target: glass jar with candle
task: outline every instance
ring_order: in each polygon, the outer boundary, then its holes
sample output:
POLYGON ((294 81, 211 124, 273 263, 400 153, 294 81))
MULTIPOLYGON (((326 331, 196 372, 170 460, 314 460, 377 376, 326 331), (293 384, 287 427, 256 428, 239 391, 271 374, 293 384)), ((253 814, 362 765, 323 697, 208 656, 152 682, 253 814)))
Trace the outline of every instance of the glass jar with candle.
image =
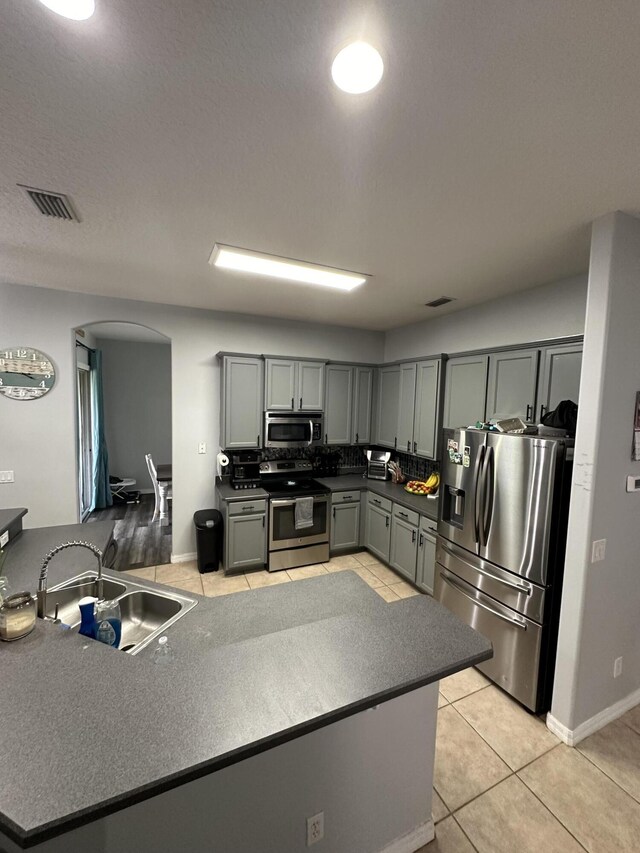
POLYGON ((11 641, 19 639, 29 634, 35 626, 36 620, 36 602, 29 592, 20 592, 8 596, 4 598, 0 607, 0 640, 11 641))

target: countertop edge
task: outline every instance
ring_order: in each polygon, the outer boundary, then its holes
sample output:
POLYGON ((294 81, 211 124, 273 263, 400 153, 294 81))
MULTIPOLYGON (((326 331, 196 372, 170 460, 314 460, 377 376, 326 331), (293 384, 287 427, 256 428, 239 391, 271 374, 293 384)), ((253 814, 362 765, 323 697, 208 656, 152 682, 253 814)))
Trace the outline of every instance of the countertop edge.
POLYGON ((165 792, 233 765, 368 709, 433 683, 491 658, 493 654, 492 648, 472 656, 427 677, 417 679, 370 696, 363 700, 295 726, 274 736, 262 739, 242 748, 155 781, 147 785, 59 820, 48 823, 39 828, 24 832, 5 816, 0 813, 0 830, 23 849, 27 849, 77 828, 117 812, 165 792))

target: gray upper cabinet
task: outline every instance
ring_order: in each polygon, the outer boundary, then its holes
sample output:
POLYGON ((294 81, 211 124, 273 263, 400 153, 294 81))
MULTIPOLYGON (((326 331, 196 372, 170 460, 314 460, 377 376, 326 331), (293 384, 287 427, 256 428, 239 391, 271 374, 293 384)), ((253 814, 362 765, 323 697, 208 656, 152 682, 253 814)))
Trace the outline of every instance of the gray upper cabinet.
POLYGON ((266 410, 292 411, 296 410, 297 382, 297 362, 293 360, 275 359, 266 359, 266 383, 265 404, 266 410))
POLYGON ((384 446, 395 448, 397 440, 398 416, 400 401, 400 392, 401 374, 400 365, 393 365, 380 368, 378 372, 378 383, 376 407, 377 443, 384 446))
POLYGON ((540 378, 537 403, 537 418, 541 419, 545 413, 556 408, 561 401, 568 399, 578 403, 583 349, 582 343, 545 347, 541 354, 540 378))
POLYGON ((454 357, 447 361, 444 411, 443 418, 443 427, 457 428, 463 426, 467 426, 485 418, 485 409, 487 385, 487 376, 489 361, 488 355, 454 357))
POLYGON ((295 403, 298 411, 324 411, 324 380, 325 362, 299 361, 297 367, 298 385, 295 403))
POLYGON ((352 444, 367 444, 371 442, 371 430, 373 387, 373 367, 354 367, 353 372, 353 382, 354 386, 353 393, 352 438, 352 444))
POLYGON ((222 361, 222 395, 220 445, 226 449, 259 448, 262 444, 262 425, 264 378, 263 374, 264 366, 263 360, 259 358, 235 356, 223 356, 222 361))
POLYGON ((400 365, 400 382, 399 405, 397 411, 397 446, 399 450, 408 453, 412 452, 414 437, 414 416, 417 366, 415 362, 411 362, 400 365))
POLYGON ((325 424, 325 443, 330 444, 349 445, 352 439, 352 409, 354 372, 352 367, 345 365, 330 364, 326 367, 325 424))
POLYGON ((266 388, 265 397, 266 409, 277 411, 322 411, 324 407, 324 362, 303 361, 266 358, 266 388))
POLYGON ((524 349, 493 354, 489 355, 489 371, 485 420, 499 420, 503 418, 519 417, 525 420, 532 420, 534 416, 539 353, 538 349, 524 349))
POLYGON ((418 455, 431 459, 436 459, 438 451, 438 432, 440 389, 440 376, 441 364, 440 359, 418 363, 416 371, 415 398, 412 451, 418 455))

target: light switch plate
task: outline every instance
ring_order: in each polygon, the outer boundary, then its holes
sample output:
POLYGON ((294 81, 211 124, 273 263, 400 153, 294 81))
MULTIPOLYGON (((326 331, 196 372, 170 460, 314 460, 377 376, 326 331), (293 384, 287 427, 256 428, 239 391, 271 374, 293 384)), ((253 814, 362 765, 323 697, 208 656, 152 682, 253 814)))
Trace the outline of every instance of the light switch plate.
POLYGON ((14 483, 14 471, 0 471, 0 483, 14 483))
POLYGON ((626 491, 629 492, 640 491, 640 477, 634 476, 627 476, 626 491))
POLYGON ((599 561, 603 561, 605 558, 606 543, 607 539, 602 539, 593 541, 592 546, 592 555, 591 562, 595 563, 599 561))
POLYGON ((1 535, 0 536, 0 548, 2 548, 6 545, 8 544, 9 538, 9 533, 10 532, 6 531, 1 535))

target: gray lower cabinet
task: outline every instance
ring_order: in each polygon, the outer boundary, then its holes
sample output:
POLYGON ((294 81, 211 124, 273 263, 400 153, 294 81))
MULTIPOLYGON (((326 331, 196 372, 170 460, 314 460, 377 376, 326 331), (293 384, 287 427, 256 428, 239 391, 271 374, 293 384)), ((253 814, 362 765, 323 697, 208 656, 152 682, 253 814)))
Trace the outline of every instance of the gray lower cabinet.
POLYGON ((224 570, 228 572, 265 565, 267 560, 266 503, 260 500, 253 503, 246 501, 226 504, 225 511, 224 550, 224 570))
POLYGON ((418 543, 418 549, 416 583, 419 588, 428 594, 433 595, 435 575, 436 525, 423 518, 421 521, 418 543))
POLYGON ((325 421, 325 444, 347 445, 351 443, 352 429, 353 367, 347 365, 329 364, 326 368, 325 421))
POLYGON ((236 356, 223 356, 221 365, 222 373, 221 429, 220 446, 226 449, 258 448, 262 446, 262 420, 263 416, 264 366, 263 360, 259 358, 236 356))
POLYGON ((390 556, 391 526, 391 511, 383 506, 374 503, 371 498, 367 501, 366 508, 365 541, 365 547, 383 561, 388 563, 390 556))
POLYGON ((354 549, 359 546, 360 534, 360 498, 359 493, 355 493, 353 501, 333 502, 332 509, 330 548, 331 552, 347 549, 354 549))
POLYGON ((452 358, 447 361, 444 411, 443 416, 443 427, 457 428, 471 425, 484 420, 487 388, 487 376, 489 361, 488 355, 477 355, 452 358))
POLYGON ((412 582, 416 583, 417 554, 418 550, 418 527, 395 514, 392 520, 390 557, 389 562, 391 566, 412 582))
POLYGON ((489 363, 488 386, 485 419, 493 421, 517 416, 528 421, 533 420, 537 383, 539 351, 535 349, 520 350, 503 352, 489 355, 489 363))
POLYGON ((578 403, 582 361, 583 347, 582 343, 546 347, 542 349, 536 417, 540 420, 544 414, 556 408, 560 402, 567 399, 578 403))
POLYGON ((372 367, 358 366, 353 369, 353 387, 352 444, 369 444, 372 438, 371 424, 372 420, 373 388, 374 369, 372 367))

